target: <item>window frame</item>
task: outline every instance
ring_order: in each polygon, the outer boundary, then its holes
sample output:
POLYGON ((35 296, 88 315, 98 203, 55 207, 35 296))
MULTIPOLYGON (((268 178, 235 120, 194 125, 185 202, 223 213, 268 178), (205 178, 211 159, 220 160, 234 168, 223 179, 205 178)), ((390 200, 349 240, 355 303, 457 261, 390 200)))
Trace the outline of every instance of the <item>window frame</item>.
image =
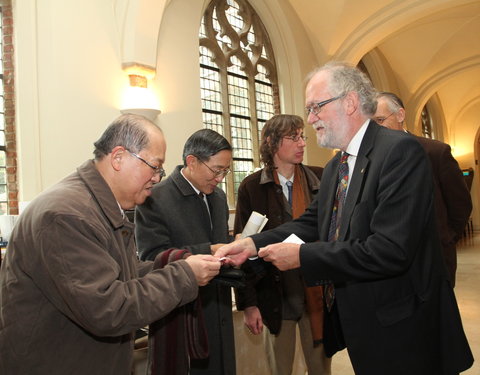
POLYGON ((259 16, 247 0, 212 0, 206 9, 203 16, 199 34, 201 91, 202 89, 202 69, 209 69, 218 73, 221 111, 204 108, 204 97, 202 93, 202 113, 204 121, 203 126, 218 131, 231 143, 234 150, 232 162, 232 173, 227 176, 226 180, 221 186, 226 192, 230 208, 235 206, 238 187, 244 177, 261 166, 259 151, 262 127, 267 120, 274 115, 280 113, 280 104, 276 63, 272 45, 265 27, 259 16), (231 88, 229 84, 230 79, 247 80, 246 89, 248 93, 248 116, 232 111, 231 88), (252 157, 235 155, 242 151, 235 144, 243 139, 233 136, 232 132, 241 132, 242 128, 235 128, 233 123, 235 119, 249 122, 249 129, 243 128, 249 135, 251 146, 248 150, 252 157), (236 14, 242 18, 243 23, 235 29, 229 21, 225 13, 235 2, 240 10, 236 14), (222 124, 211 124, 205 121, 205 113, 210 113, 221 117, 222 124), (209 64, 202 64, 202 48, 206 48, 211 55, 209 64), (259 87, 270 91, 270 103, 259 101, 258 96, 265 98, 269 94, 256 89, 259 87), (244 165, 251 162, 252 168, 248 171, 236 169, 236 165, 244 165), (270 105, 271 110, 261 111, 270 105))

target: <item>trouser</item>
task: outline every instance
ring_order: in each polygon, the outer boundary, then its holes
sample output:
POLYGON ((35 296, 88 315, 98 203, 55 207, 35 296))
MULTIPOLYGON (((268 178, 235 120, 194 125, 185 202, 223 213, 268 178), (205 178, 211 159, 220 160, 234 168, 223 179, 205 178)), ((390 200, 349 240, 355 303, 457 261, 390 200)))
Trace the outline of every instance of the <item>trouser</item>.
POLYGON ((292 373, 296 342, 296 327, 298 323, 302 348, 309 375, 331 375, 331 359, 325 356, 323 344, 320 344, 314 347, 309 318, 305 311, 299 321, 283 320, 279 335, 273 335, 265 328, 265 340, 266 352, 272 375, 291 375, 292 373))

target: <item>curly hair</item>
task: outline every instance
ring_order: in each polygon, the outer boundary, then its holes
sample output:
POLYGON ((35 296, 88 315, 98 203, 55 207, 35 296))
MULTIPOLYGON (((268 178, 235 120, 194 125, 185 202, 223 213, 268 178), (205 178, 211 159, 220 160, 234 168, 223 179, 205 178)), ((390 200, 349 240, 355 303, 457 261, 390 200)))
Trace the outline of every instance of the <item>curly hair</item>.
POLYGON ((261 136, 260 153, 260 158, 265 167, 271 169, 275 169, 274 161, 274 157, 280 146, 283 137, 288 136, 296 136, 299 129, 303 129, 305 125, 303 119, 299 116, 282 114, 280 115, 275 115, 266 122, 262 130, 261 136))

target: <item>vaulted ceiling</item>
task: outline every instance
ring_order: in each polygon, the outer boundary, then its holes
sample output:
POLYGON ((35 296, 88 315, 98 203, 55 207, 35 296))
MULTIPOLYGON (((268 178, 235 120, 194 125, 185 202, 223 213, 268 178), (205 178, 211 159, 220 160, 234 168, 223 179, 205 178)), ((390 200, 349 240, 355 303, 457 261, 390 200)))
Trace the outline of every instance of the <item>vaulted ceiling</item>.
POLYGON ((319 61, 334 59, 346 60, 356 63, 369 54, 373 53, 383 57, 395 78, 395 87, 384 87, 380 88, 398 91, 406 103, 413 104, 416 116, 426 102, 434 95, 438 95, 448 127, 456 127, 455 121, 461 113, 475 107, 480 119, 480 0, 337 0, 333 1, 315 0, 288 0, 303 23, 319 61))

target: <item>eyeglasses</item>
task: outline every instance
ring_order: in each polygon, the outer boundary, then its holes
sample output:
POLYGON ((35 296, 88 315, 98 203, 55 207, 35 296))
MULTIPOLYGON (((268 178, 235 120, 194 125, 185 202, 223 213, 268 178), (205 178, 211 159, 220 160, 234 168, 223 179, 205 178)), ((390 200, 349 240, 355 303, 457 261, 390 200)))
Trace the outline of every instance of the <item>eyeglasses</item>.
POLYGON ((310 113, 316 116, 320 113, 321 109, 327 104, 343 97, 346 94, 344 94, 337 96, 320 102, 314 103, 306 108, 305 106, 305 110, 307 117, 308 117, 310 113))
POLYGON ((162 167, 156 166, 153 165, 148 162, 137 154, 130 151, 131 150, 126 149, 132 156, 136 157, 136 158, 144 163, 154 171, 154 175, 159 175, 160 179, 166 176, 166 172, 165 171, 162 167))
POLYGON ((219 170, 215 170, 209 167, 207 164, 197 157, 198 160, 203 164, 214 174, 214 178, 220 177, 221 176, 223 178, 230 173, 230 169, 228 168, 219 170))
POLYGON ((383 117, 374 117, 373 120, 379 124, 382 125, 384 122, 386 120, 395 113, 393 112, 388 115, 389 116, 383 117))
POLYGON ((301 138, 304 142, 309 138, 303 135, 296 135, 294 136, 284 136, 283 138, 289 139, 290 140, 294 142, 299 142, 301 138))

